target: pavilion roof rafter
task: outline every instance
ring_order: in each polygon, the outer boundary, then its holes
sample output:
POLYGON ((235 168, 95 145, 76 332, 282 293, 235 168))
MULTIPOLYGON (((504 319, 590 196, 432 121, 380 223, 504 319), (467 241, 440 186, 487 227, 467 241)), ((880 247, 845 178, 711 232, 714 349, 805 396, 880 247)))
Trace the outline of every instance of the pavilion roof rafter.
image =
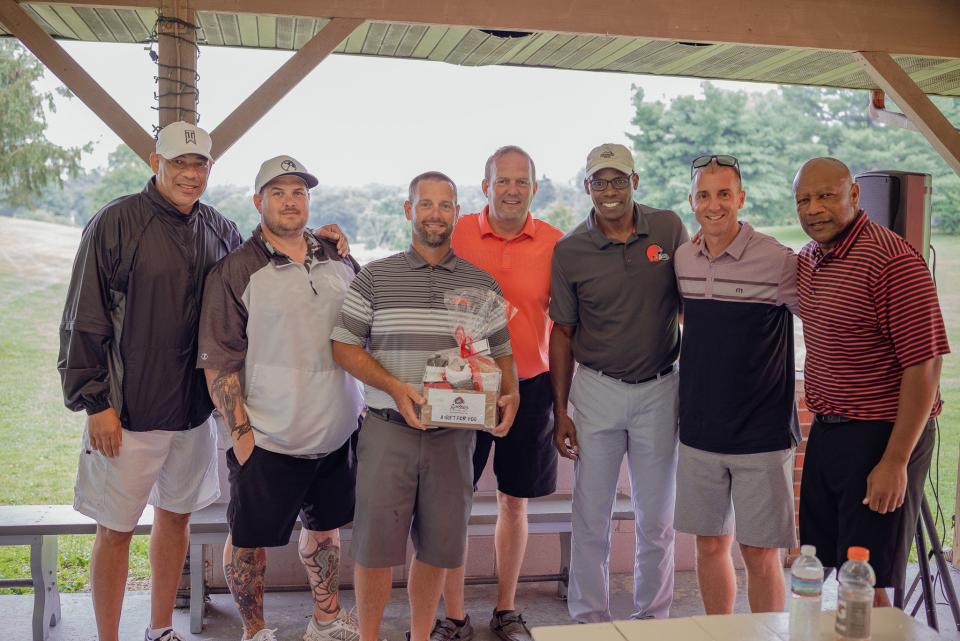
MULTIPOLYGON (((198 44, 284 50, 298 52, 267 82, 286 93, 327 55, 336 54, 435 61, 466 66, 496 65, 691 77, 885 91, 904 104, 906 114, 954 168, 958 168, 956 133, 926 96, 960 97, 960 2, 953 0, 906 0, 884 3, 868 0, 728 0, 720 11, 703 1, 647 0, 484 0, 248 0, 178 0, 196 19, 198 44)), ((23 14, 35 20, 30 37, 108 42, 142 42, 160 8, 161 0, 0 0, 0 35, 18 35, 4 17, 16 13, 21 31, 23 14)), ((225 143, 222 153, 267 110, 251 96, 217 129, 225 143)))

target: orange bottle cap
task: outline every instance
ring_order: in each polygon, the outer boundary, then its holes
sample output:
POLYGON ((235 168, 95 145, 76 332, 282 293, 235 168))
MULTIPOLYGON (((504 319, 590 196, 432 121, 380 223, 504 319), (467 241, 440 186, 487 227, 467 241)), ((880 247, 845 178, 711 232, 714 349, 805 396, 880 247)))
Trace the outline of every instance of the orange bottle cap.
POLYGON ((850 560, 863 561, 869 561, 869 551, 867 548, 858 546, 853 546, 848 548, 848 557, 850 560))

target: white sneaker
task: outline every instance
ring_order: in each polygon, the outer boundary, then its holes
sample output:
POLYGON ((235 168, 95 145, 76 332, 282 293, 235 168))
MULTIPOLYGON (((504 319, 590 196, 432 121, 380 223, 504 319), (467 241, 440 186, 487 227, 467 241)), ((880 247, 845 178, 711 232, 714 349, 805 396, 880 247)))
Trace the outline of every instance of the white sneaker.
POLYGON ((173 629, 168 629, 155 640, 152 640, 150 636, 150 630, 148 627, 145 632, 145 641, 185 641, 183 637, 173 629))
POLYGON ((276 629, 268 629, 264 628, 259 631, 252 637, 248 641, 278 641, 276 635, 275 636, 276 629))
POLYGON ((341 610, 337 618, 326 625, 318 624, 311 614, 306 631, 303 637, 303 641, 359 641, 360 637, 356 619, 352 615, 341 610))

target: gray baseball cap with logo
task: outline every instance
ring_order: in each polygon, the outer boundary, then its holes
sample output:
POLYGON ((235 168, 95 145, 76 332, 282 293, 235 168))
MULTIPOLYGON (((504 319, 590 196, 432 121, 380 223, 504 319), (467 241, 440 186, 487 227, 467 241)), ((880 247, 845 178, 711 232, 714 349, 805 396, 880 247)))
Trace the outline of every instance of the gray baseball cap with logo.
POLYGON ((305 183, 308 189, 315 187, 319 182, 317 178, 306 170, 302 163, 287 155, 280 155, 265 161, 261 166, 255 181, 255 193, 260 193, 264 186, 276 178, 287 175, 294 175, 300 177, 305 183))
POLYGON ((170 160, 182 155, 191 154, 196 154, 212 160, 211 148, 212 142, 210 135, 200 127, 183 121, 179 121, 165 126, 158 134, 155 149, 157 155, 170 160))

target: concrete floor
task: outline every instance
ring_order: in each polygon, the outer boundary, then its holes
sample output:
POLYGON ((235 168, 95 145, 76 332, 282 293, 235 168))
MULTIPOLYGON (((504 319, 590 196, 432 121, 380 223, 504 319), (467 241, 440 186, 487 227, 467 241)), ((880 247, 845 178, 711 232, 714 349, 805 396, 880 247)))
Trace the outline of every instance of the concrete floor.
MULTIPOLYGON (((308 592, 267 593, 265 604, 268 626, 278 628, 278 639, 292 641, 301 639, 311 607, 308 592)), ((208 605, 204 631, 198 635, 190 635, 187 610, 176 610, 174 624, 188 640, 239 640, 241 635, 238 615, 229 595, 213 595, 208 605)), ((517 601, 531 627, 570 623, 565 602, 556 597, 556 583, 528 583, 520 585, 517 601)), ((50 631, 49 641, 97 641, 89 593, 62 594, 62 623, 50 631)), ((0 635, 5 641, 31 641, 30 622, 33 595, 5 596, 0 596, 0 616, 10 623, 0 635)), ((495 585, 466 587, 467 608, 476 631, 475 641, 492 641, 496 638, 487 627, 496 592, 495 585)), ((126 597, 120 637, 125 641, 140 641, 149 615, 149 594, 145 592, 129 592, 126 597)), ((694 572, 677 572, 675 594, 671 616, 676 617, 690 616, 703 613, 694 572)), ((381 632, 388 641, 401 641, 409 624, 405 590, 394 590, 392 602, 387 610, 381 632)), ((615 619, 627 618, 631 612, 631 576, 615 574, 612 578, 611 609, 615 619)), ((960 634, 955 628, 947 606, 939 606, 938 610, 943 638, 960 640, 960 634)), ((825 585, 824 609, 836 608, 836 581, 828 580, 825 585)), ((741 586, 735 608, 737 612, 749 612, 743 587, 742 571, 738 577, 741 586)), ((346 590, 342 596, 343 605, 348 608, 354 605, 354 594, 346 590)), ((954 571, 954 583, 960 586, 960 575, 954 571)))

